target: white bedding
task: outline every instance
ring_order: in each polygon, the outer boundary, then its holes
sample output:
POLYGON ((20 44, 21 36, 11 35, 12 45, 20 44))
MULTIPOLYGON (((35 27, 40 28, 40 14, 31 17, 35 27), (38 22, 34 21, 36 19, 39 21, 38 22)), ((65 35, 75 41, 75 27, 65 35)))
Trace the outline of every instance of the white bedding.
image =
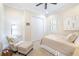
POLYGON ((41 44, 42 45, 48 46, 49 47, 62 53, 66 55, 72 55, 75 49, 75 48, 74 44, 67 41, 66 42, 66 37, 59 35, 49 35, 47 36, 46 36, 42 39, 41 44))

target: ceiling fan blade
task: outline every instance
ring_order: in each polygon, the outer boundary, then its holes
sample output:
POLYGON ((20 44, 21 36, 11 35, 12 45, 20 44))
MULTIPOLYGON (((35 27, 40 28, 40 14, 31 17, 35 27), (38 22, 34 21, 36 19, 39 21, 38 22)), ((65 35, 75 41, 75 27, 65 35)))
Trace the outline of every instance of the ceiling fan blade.
POLYGON ((35 6, 38 6, 42 4, 44 3, 40 3, 35 6))
POLYGON ((47 3, 45 3, 45 9, 47 9, 47 3))
POLYGON ((58 3, 50 3, 56 5, 58 3))

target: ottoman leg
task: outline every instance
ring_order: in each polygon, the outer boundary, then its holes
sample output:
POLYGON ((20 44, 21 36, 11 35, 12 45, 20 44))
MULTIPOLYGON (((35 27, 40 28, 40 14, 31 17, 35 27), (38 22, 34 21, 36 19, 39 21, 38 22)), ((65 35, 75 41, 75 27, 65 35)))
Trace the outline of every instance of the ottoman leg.
POLYGON ((27 56, 25 54, 18 52, 20 54, 24 56, 27 56))
POLYGON ((33 48, 25 55, 27 56, 33 49, 33 48))

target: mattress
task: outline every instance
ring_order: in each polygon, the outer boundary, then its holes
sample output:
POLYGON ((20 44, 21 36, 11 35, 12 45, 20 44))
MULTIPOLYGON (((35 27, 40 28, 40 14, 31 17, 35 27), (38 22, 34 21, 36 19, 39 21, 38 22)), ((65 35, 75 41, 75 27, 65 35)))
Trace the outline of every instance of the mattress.
POLYGON ((73 43, 68 43, 70 42, 66 41, 66 37, 59 35, 48 35, 44 37, 41 41, 41 45, 44 45, 49 47, 62 53, 66 55, 72 55, 75 49, 75 47, 73 43))

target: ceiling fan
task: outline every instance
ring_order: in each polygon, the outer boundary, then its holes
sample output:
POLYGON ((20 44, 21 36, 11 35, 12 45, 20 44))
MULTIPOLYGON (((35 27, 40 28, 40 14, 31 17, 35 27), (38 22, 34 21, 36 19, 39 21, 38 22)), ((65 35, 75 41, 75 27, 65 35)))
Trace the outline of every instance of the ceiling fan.
MULTIPOLYGON (((39 6, 43 4, 45 5, 44 9, 48 9, 47 8, 48 3, 39 3, 35 6, 39 6)), ((57 3, 51 3, 49 4, 57 5, 57 3)))

